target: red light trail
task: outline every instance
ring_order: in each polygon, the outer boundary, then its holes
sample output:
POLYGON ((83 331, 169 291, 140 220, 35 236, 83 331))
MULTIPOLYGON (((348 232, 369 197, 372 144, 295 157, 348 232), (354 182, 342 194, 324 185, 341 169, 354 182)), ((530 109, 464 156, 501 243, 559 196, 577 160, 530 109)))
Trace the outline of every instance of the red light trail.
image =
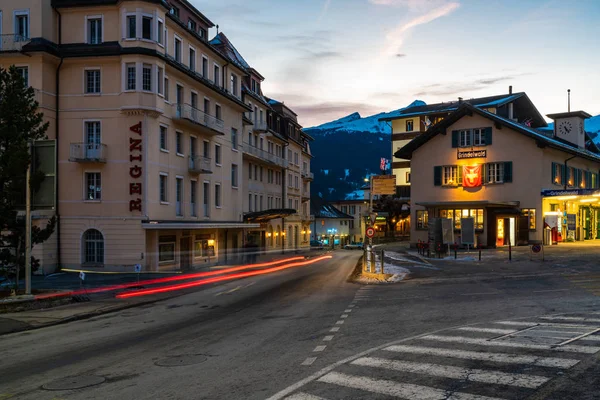
POLYGON ((267 274, 291 268, 312 264, 325 259, 329 259, 334 258, 330 255, 325 255, 314 259, 301 262, 291 263, 256 271, 250 271, 222 276, 206 279, 199 281, 185 283, 157 288, 139 290, 139 291, 118 294, 115 298, 127 298, 174 291, 208 284, 223 281, 230 280, 259 275, 267 274))

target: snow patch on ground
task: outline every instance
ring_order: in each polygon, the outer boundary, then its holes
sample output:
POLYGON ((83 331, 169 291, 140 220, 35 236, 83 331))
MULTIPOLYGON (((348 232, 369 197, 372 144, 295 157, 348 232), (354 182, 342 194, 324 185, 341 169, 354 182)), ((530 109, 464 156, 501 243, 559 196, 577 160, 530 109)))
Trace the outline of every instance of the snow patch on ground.
MULTIPOLYGON (((424 260, 421 262, 416 261, 412 259, 407 258, 405 254, 395 252, 391 251, 386 251, 384 256, 393 260, 409 264, 414 267, 418 268, 422 268, 435 270, 439 270, 439 268, 435 267, 428 262, 424 260)), ((415 257, 417 256, 412 256, 415 257)))

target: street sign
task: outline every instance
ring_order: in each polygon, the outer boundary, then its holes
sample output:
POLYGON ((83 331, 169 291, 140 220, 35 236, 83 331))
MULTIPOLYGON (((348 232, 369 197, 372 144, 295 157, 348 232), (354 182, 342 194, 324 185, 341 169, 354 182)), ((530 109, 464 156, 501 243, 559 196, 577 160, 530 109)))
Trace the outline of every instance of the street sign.
POLYGON ((81 271, 80 270, 79 277, 81 281, 84 281, 85 279, 85 272, 81 271))
POLYGON ((135 264, 134 269, 136 273, 140 273, 142 268, 143 267, 139 264, 135 264))
POLYGON ((373 238, 373 237, 375 234, 375 229, 373 227, 369 227, 366 229, 366 233, 365 233, 368 238, 373 238))
POLYGON ((372 181, 372 195, 394 195, 396 192, 396 179, 395 175, 376 175, 371 177, 372 181))
POLYGON ((541 249, 541 245, 537 244, 533 244, 531 248, 532 252, 537 253, 539 253, 540 252, 542 248, 541 249))
POLYGON ((375 213, 373 212, 369 214, 371 225, 374 225, 377 217, 377 213, 375 213))

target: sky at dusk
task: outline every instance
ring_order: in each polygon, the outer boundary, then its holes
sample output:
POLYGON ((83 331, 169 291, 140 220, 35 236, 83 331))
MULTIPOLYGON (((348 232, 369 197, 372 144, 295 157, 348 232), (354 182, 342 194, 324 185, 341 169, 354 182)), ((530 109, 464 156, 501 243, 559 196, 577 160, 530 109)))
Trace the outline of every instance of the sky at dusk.
MULTIPOLYGON (((266 78, 262 88, 265 95, 283 101, 298 114, 300 123, 308 128, 358 111, 363 116, 404 107, 416 99, 431 103, 506 93, 510 84, 515 92, 525 91, 543 114, 567 111, 566 89, 571 88, 572 109, 582 109, 594 115, 600 114, 600 0, 555 0, 551 1, 517 0, 313 0, 190 0, 193 4, 223 31, 248 62, 266 78)), ((217 33, 213 27, 211 36, 217 33)))

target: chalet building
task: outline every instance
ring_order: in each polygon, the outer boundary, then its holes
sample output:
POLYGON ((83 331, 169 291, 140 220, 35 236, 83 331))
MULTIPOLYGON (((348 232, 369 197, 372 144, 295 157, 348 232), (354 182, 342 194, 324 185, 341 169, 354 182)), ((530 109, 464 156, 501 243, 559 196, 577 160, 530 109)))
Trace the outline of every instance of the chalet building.
POLYGON ((343 213, 351 216, 353 219, 349 221, 348 230, 349 238, 349 242, 354 243, 363 242, 365 235, 366 225, 369 217, 368 213, 369 209, 369 203, 368 198, 366 200, 362 199, 348 200, 339 200, 330 202, 330 204, 343 213))
POLYGON ((333 248, 342 247, 351 242, 350 235, 350 224, 354 221, 354 217, 339 210, 331 204, 324 204, 313 211, 314 216, 313 229, 315 240, 321 241, 326 247, 333 248))
POLYGON ((520 97, 511 103, 501 100, 483 105, 478 100, 475 106, 469 101, 462 101, 458 108, 394 153, 397 158, 410 160, 411 175, 415 177, 411 184, 411 243, 430 240, 429 221, 433 218, 450 219, 456 243, 462 243, 462 224, 465 218, 472 218, 478 244, 490 247, 532 243, 595 239, 600 238, 600 187, 599 182, 600 152, 584 131, 584 120, 591 116, 581 111, 547 115, 555 121, 553 130, 533 127, 542 125, 539 114, 524 94, 514 94, 520 97))
MULTIPOLYGON (((209 42, 210 30, 216 25, 186 0, 94 0, 26 0, 20 1, 0 0, 0 67, 17 66, 30 86, 35 89, 40 108, 50 125, 47 135, 55 144, 57 157, 54 170, 48 181, 51 200, 34 212, 34 223, 41 224, 51 215, 59 217, 56 232, 50 240, 34 248, 34 254, 40 259, 45 272, 51 272, 56 266, 108 270, 131 270, 138 263, 147 271, 181 270, 234 261, 238 250, 246 243, 249 231, 270 232, 261 219, 245 218, 250 212, 286 207, 287 194, 283 190, 288 165, 284 150, 290 140, 286 131, 271 132, 266 124, 269 102, 261 95, 260 82, 263 78, 240 58, 231 55, 218 39, 209 42), (251 158, 262 166, 264 187, 257 187, 249 177, 251 158), (269 167, 273 172, 273 184, 269 183, 269 167), (255 195, 250 209, 249 194, 255 195), (275 183, 276 170, 280 179, 275 183)), ((302 160, 310 160, 306 139, 296 123, 295 141, 301 154, 308 154, 297 161, 293 168, 302 174, 302 160)), ((292 202, 299 220, 303 207, 292 202)), ((264 234, 260 233, 262 242, 270 245, 264 234)), ((298 190, 295 198, 301 199, 304 192, 298 190)), ((285 227, 280 217, 281 237, 285 227)))

